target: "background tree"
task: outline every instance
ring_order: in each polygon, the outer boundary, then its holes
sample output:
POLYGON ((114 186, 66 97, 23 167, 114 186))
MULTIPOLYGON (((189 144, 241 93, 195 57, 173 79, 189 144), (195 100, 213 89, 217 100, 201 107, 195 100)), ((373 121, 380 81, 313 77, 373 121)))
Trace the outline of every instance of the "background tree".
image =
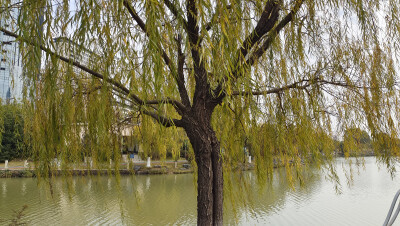
POLYGON ((372 142, 370 137, 368 133, 364 130, 362 130, 358 128, 350 128, 346 129, 343 137, 343 141, 341 145, 342 150, 341 150, 346 157, 360 155, 358 154, 366 153, 372 149, 372 142), (358 153, 356 152, 361 151, 362 153, 358 153))
POLYGON ((22 112, 22 106, 18 104, 13 103, 9 104, 0 106, 0 118, 2 134, 1 138, 0 161, 3 162, 6 160, 12 160, 16 158, 23 158, 29 156, 29 152, 28 148, 24 143, 24 124, 22 112))
MULTIPOLYGON (((31 82, 29 99, 32 109, 28 125, 35 137, 34 154, 39 173, 49 171, 53 157, 62 156, 64 168, 70 164, 69 156, 76 156, 76 141, 79 137, 78 121, 88 127, 96 147, 90 149, 92 156, 99 156, 102 151, 107 156, 118 157, 119 123, 133 117, 148 117, 166 127, 183 127, 194 151, 197 167, 198 211, 198 225, 221 225, 223 216, 223 182, 230 184, 229 170, 239 161, 243 162, 243 144, 252 145, 257 172, 272 172, 272 154, 277 155, 286 167, 289 180, 302 179, 302 169, 314 161, 324 168, 332 171, 333 145, 322 146, 332 134, 332 128, 340 130, 351 127, 368 127, 373 137, 382 132, 389 133, 391 138, 397 137, 398 127, 398 92, 396 72, 399 38, 399 5, 397 1, 343 0, 314 1, 310 0, 253 0, 249 1, 175 0, 153 1, 137 0, 102 1, 82 0, 57 2, 47 0, 24 0, 20 16, 16 20, 19 29, 14 32, 1 28, 5 34, 15 37, 21 44, 27 79, 31 82), (53 38, 58 36, 68 37, 101 57, 97 60, 86 64, 77 57, 79 50, 67 57, 56 52, 53 38), (61 62, 67 63, 67 68, 79 68, 94 81, 82 83, 76 73, 60 73, 57 66, 61 62), (257 136, 275 140, 272 144, 257 145, 257 136), (263 124, 274 126, 274 130, 264 128, 258 133, 250 133, 263 124), (54 65, 42 72, 38 65, 40 61, 54 65), (44 17, 44 23, 38 23, 40 15, 44 17)), ((381 156, 387 159, 398 154, 396 145, 381 156)), ((1 7, 7 9, 11 1, 1 0, 1 7)), ((142 128, 150 124, 142 123, 142 128)))

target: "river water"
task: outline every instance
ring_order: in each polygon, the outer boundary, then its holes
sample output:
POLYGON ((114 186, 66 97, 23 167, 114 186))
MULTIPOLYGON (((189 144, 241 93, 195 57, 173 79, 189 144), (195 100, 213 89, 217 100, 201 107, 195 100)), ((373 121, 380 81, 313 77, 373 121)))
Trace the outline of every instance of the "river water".
MULTIPOLYGON (((75 177, 70 180, 68 186, 65 178, 56 178, 52 184, 52 192, 45 186, 37 186, 37 179, 27 178, 18 178, 0 179, 0 219, 5 220, 0 225, 9 223, 8 219, 12 218, 15 210, 20 210, 24 204, 28 206, 22 219, 30 225, 192 225, 196 223, 196 193, 193 181, 193 174, 177 175, 123 176, 118 184, 115 179, 106 176, 98 177, 75 177)), ((237 199, 234 206, 235 212, 227 200, 224 215, 225 224, 234 225, 364 225, 382 225, 394 196, 400 186, 399 174, 392 179, 385 167, 378 167, 373 157, 367 157, 365 161, 365 167, 354 168, 352 184, 348 185, 348 181, 341 167, 348 168, 343 159, 337 159, 338 173, 341 183, 341 194, 337 194, 333 183, 327 180, 325 174, 313 172, 306 182, 307 186, 291 189, 281 169, 276 170, 274 180, 261 190, 256 183, 254 172, 245 172, 249 185, 246 194, 247 206, 237 199)), ((400 219, 394 224, 400 226, 400 219)))

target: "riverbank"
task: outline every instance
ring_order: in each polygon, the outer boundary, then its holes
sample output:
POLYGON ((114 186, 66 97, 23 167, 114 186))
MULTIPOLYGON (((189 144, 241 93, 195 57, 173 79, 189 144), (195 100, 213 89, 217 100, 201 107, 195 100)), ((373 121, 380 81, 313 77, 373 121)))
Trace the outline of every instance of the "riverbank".
MULTIPOLYGON (((123 169, 118 169, 120 175, 147 175, 168 174, 178 174, 193 173, 193 169, 176 169, 172 170, 165 168, 150 168, 146 169, 135 170, 123 169)), ((54 170, 49 173, 53 176, 66 176, 64 175, 73 176, 77 176, 100 175, 115 175, 116 170, 98 169, 80 169, 76 170, 54 170)), ((0 170, 0 178, 21 178, 36 177, 37 175, 35 170, 24 169, 22 170, 11 170, 0 170)))
MULTIPOLYGON (((146 162, 140 161, 128 164, 129 163, 120 163, 118 171, 120 175, 130 175, 153 174, 173 174, 192 173, 193 169, 187 160, 178 160, 177 162, 169 160, 164 161, 153 161, 151 167, 146 167, 146 162)), ((90 169, 88 163, 76 163, 74 169, 69 169, 67 170, 59 169, 55 166, 51 172, 50 171, 51 176, 66 176, 64 175, 72 176, 101 175, 114 175, 116 172, 115 165, 111 165, 101 164, 99 168, 90 169)), ((0 178, 29 177, 36 177, 37 173, 33 162, 29 162, 25 165, 25 160, 17 160, 8 163, 6 168, 5 163, 0 163, 0 178)))
MULTIPOLYGON (((190 164, 186 163, 178 163, 175 169, 175 163, 167 163, 158 165, 154 165, 151 167, 146 167, 144 163, 139 163, 129 167, 125 164, 121 165, 118 171, 120 175, 141 175, 164 174, 174 174, 193 173, 193 169, 190 164)), ((105 168, 101 169, 89 169, 85 167, 81 167, 80 169, 69 169, 71 170, 54 169, 50 172, 51 176, 66 176, 64 175, 73 176, 101 175, 115 175, 116 171, 115 169, 109 169, 105 168)), ((37 172, 33 168, 14 167, 6 169, 0 169, 0 178, 7 178, 30 177, 37 177, 37 172)))
MULTIPOLYGON (((376 155, 376 154, 373 150, 369 149, 367 150, 363 150, 359 153, 353 153, 348 155, 348 157, 375 157, 376 155)), ((344 153, 342 152, 338 152, 337 154, 336 152, 336 157, 346 157, 344 153)))
MULTIPOLYGON (((171 160, 161 161, 153 161, 151 167, 146 167, 146 162, 143 161, 135 162, 130 166, 126 163, 121 163, 118 171, 120 175, 148 175, 171 174, 186 174, 193 173, 194 170, 187 160, 182 159, 177 162, 171 160)), ((8 169, 5 169, 4 163, 0 163, 0 178, 23 178, 36 177, 36 173, 33 162, 28 162, 29 168, 24 167, 24 161, 14 161, 9 163, 8 169)), ((60 169, 55 169, 50 172, 51 176, 76 176, 99 175, 115 175, 116 171, 114 168, 110 169, 104 167, 101 169, 89 169, 87 164, 81 162, 78 167, 79 169, 64 170, 60 169)), ((253 170, 255 167, 254 163, 246 163, 238 167, 237 170, 253 170)), ((361 152, 360 157, 370 157, 376 155, 372 150, 361 152)), ((274 159, 274 168, 282 167, 282 164, 278 164, 279 161, 274 159)), ((336 157, 345 157, 343 153, 336 153, 336 157)), ((289 161, 290 165, 293 162, 289 161)))
MULTIPOLYGON (((148 175, 171 174, 184 174, 193 173, 194 171, 193 167, 187 163, 178 163, 175 169, 175 163, 167 163, 163 165, 154 165, 151 167, 146 167, 145 164, 136 164, 130 169, 119 169, 118 171, 120 175, 148 175)), ((77 176, 100 175, 115 175, 116 171, 115 169, 83 169, 65 170, 61 170, 55 169, 50 172, 51 176, 77 176)), ((0 178, 23 178, 36 177, 36 171, 32 169, 16 168, 11 169, 0 169, 0 178)), ((254 169, 254 164, 246 164, 241 170, 249 170, 254 169)))

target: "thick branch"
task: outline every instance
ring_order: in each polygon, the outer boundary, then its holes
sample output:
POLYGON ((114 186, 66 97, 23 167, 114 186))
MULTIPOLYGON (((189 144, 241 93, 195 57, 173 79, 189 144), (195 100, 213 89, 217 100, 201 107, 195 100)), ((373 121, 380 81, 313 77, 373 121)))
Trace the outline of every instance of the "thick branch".
POLYGON ((271 30, 274 26, 278 19, 279 15, 281 1, 273 0, 269 0, 266 4, 264 8, 263 12, 255 28, 248 37, 246 37, 241 46, 240 51, 240 55, 238 55, 238 63, 240 58, 245 58, 247 54, 251 49, 261 38, 263 36, 271 30))
POLYGON ((170 104, 174 106, 174 107, 181 116, 182 114, 182 110, 184 110, 186 109, 184 105, 178 101, 170 98, 165 98, 167 99, 155 100, 151 100, 145 101, 145 105, 151 105, 166 104, 170 104))
POLYGON ((178 53, 178 57, 177 61, 178 69, 177 73, 176 80, 182 103, 187 107, 191 106, 190 105, 190 102, 186 87, 185 86, 185 81, 183 68, 184 66, 185 57, 182 51, 181 47, 182 37, 180 36, 179 35, 177 39, 178 53))
POLYGON ((179 127, 183 127, 183 123, 181 120, 175 119, 169 119, 154 112, 148 111, 144 109, 143 108, 142 112, 147 115, 151 117, 157 121, 157 122, 166 127, 170 127, 174 126, 179 127))
POLYGON ((195 87, 195 91, 193 101, 193 105, 197 105, 199 103, 204 104, 204 100, 208 98, 206 96, 210 95, 209 90, 209 85, 207 79, 207 74, 205 69, 204 62, 201 62, 200 57, 199 50, 201 47, 199 41, 198 13, 196 5, 196 0, 187 0, 187 8, 188 34, 189 44, 191 52, 194 68, 194 76, 196 83, 195 87))
POLYGON ((290 13, 285 16, 274 29, 271 30, 268 37, 261 47, 255 51, 253 53, 246 62, 245 66, 246 65, 250 65, 249 66, 253 65, 256 60, 261 57, 264 53, 271 45, 273 41, 281 30, 290 22, 294 19, 295 14, 297 13, 301 6, 304 0, 298 0, 300 1, 296 1, 296 5, 295 6, 290 12, 290 13))
POLYGON ((194 0, 188 0, 187 4, 187 8, 188 26, 188 31, 189 41, 192 47, 196 47, 198 43, 198 39, 199 29, 197 22, 197 14, 196 1, 194 0))
MULTIPOLYGON (((199 35, 199 26, 198 28, 196 1, 194 0, 188 0, 187 5, 188 28, 188 34, 190 47, 194 65, 195 76, 196 80, 200 78, 206 79, 205 78, 205 70, 201 70, 203 69, 200 64, 200 58, 198 50, 199 50, 199 45, 198 41, 199 35), (201 72, 203 73, 198 73, 201 72)), ((201 81, 204 82, 206 81, 201 81)))
POLYGON ((198 11, 196 4, 197 0, 187 0, 187 10, 188 32, 189 46, 191 53, 193 64, 193 70, 195 82, 195 88, 192 106, 192 109, 204 108, 207 104, 210 108, 214 107, 208 104, 206 100, 210 100, 212 97, 210 86, 207 80, 207 72, 204 65, 204 61, 201 61, 201 57, 198 51, 201 49, 201 45, 199 41, 198 11))
POLYGON ((123 5, 125 6, 132 17, 137 23, 142 30, 143 31, 147 34, 148 34, 145 23, 143 21, 137 14, 131 6, 129 2, 127 1, 129 0, 124 0, 123 5))
MULTIPOLYGON (((304 0, 300 0, 296 1, 294 8, 275 26, 279 16, 280 7, 278 1, 271 0, 267 2, 262 15, 259 22, 254 30, 245 40, 242 45, 241 49, 239 50, 241 55, 238 56, 237 64, 234 69, 232 74, 235 79, 240 77, 240 71, 242 67, 252 66, 257 59, 262 56, 264 52, 268 49, 277 35, 289 22, 293 20, 294 16, 300 8, 304 0), (247 61, 243 63, 240 63, 240 57, 245 57, 254 46, 258 42, 260 41, 261 37, 268 33, 268 37, 267 39, 260 48, 256 50, 249 56, 247 61)), ((218 99, 221 99, 221 94, 226 93, 223 90, 223 84, 224 80, 221 80, 216 88, 213 92, 216 94, 218 99)))

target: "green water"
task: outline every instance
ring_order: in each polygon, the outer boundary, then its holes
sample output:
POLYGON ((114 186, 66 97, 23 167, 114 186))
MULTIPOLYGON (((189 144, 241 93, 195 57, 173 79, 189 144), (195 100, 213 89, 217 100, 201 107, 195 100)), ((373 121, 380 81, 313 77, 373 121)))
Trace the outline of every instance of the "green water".
MULTIPOLYGON (((0 219, 8 219, 12 217, 14 210, 20 210, 24 204, 28 207, 22 220, 31 225, 193 225, 196 221, 196 195, 192 174, 180 175, 130 176, 122 177, 119 186, 113 178, 103 177, 74 177, 70 182, 69 189, 65 180, 57 177, 52 184, 53 196, 47 187, 38 186, 36 179, 28 178, 22 178, 0 179, 0 219)), ((337 162, 339 176, 343 185, 341 195, 336 194, 333 184, 326 180, 323 173, 311 173, 312 176, 307 179, 307 186, 292 191, 287 183, 284 174, 281 170, 276 170, 273 182, 262 190, 256 185, 256 175, 252 172, 244 173, 248 181, 246 200, 250 200, 245 206, 237 199, 234 214, 227 198, 224 218, 225 224, 238 225, 382 225, 394 195, 400 187, 400 181, 397 176, 392 180, 389 174, 383 166, 380 170, 375 163, 375 158, 366 158, 365 169, 355 169, 353 182, 351 186, 347 186, 347 178, 341 169, 343 160, 339 158, 337 162)), ((395 224, 400 225, 400 218, 395 224)), ((7 221, 0 224, 6 225, 7 221)))

